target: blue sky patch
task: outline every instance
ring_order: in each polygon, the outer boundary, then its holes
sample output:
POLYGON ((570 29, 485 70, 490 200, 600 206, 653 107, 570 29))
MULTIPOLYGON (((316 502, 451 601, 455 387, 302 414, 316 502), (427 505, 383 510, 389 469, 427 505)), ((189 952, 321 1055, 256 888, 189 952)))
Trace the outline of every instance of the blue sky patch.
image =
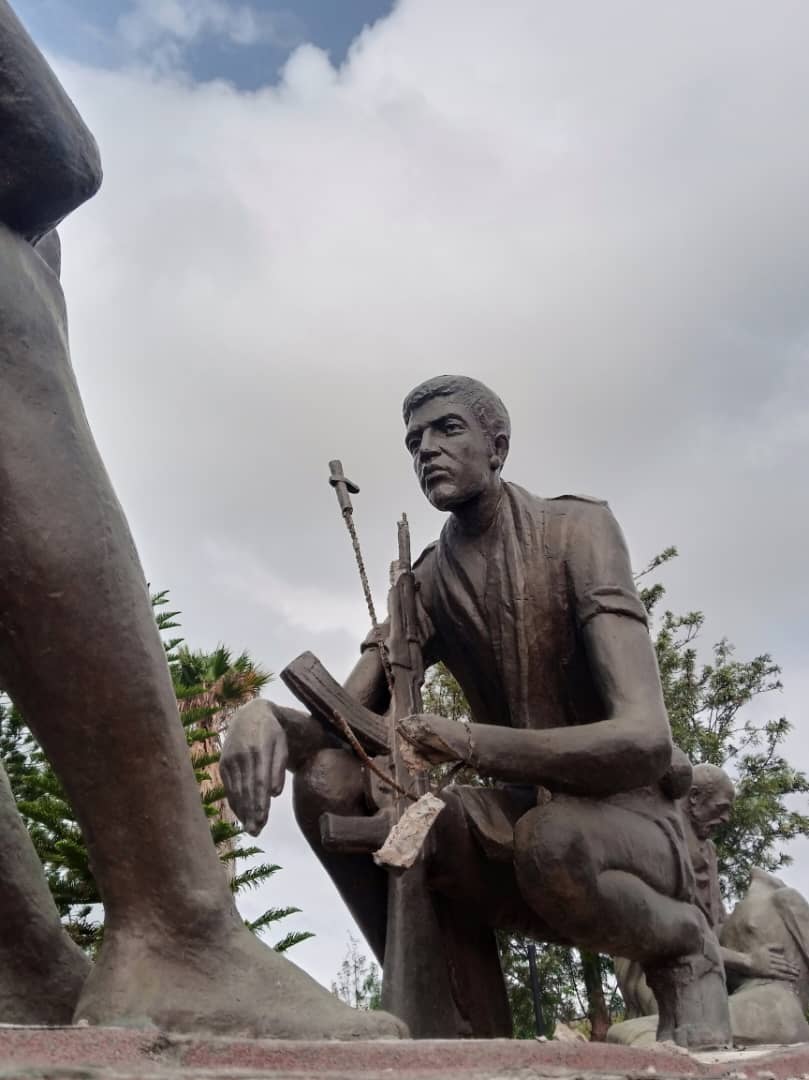
POLYGON ((351 43, 364 27, 389 13, 395 0, 14 0, 15 9, 40 47, 89 65, 116 68, 135 63, 182 69, 197 81, 223 78, 246 90, 276 82, 280 68, 297 45, 307 41, 328 51, 333 63, 341 64, 351 43))

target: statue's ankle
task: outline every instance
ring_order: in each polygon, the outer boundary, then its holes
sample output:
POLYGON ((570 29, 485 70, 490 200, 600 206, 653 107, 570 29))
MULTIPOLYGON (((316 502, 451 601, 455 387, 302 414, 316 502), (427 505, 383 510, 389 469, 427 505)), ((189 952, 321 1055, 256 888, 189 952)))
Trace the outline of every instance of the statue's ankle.
POLYGON ((646 968, 646 979, 657 1000, 659 1009, 658 1041, 670 1040, 691 1050, 724 1049, 732 1044, 728 1003, 724 971, 718 951, 710 947, 711 941, 703 951, 674 959, 667 963, 646 968))

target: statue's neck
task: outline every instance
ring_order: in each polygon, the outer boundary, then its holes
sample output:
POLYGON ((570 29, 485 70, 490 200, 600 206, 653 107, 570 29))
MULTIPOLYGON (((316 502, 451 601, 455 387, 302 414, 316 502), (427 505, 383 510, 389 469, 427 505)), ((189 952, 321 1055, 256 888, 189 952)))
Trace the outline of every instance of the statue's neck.
POLYGON ((504 494, 504 486, 502 481, 498 478, 494 484, 475 499, 453 509, 452 514, 455 525, 461 533, 469 537, 481 536, 490 529, 497 517, 499 508, 504 494))

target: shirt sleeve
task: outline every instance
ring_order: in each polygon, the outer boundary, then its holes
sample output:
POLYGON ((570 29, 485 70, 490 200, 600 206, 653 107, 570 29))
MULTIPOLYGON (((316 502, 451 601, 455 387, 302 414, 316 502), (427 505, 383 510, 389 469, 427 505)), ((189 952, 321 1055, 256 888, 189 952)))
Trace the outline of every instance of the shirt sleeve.
POLYGON ((637 592, 630 563, 628 551, 621 529, 606 504, 588 503, 582 507, 569 539, 567 555, 567 565, 573 593, 578 627, 582 628, 593 618, 601 614, 611 614, 630 617, 648 626, 647 614, 637 592))

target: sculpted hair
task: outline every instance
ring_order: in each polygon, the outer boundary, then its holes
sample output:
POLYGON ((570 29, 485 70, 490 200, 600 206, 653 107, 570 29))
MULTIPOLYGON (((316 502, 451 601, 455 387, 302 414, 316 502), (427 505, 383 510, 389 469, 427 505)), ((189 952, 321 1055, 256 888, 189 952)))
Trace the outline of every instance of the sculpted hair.
POLYGON ((403 402, 403 416, 405 424, 409 423, 412 413, 425 402, 440 396, 450 396, 471 410, 483 429, 492 440, 498 435, 503 434, 510 440, 511 431, 509 414, 504 404, 498 396, 481 382, 470 377, 443 375, 428 380, 420 384, 409 393, 403 402))
POLYGON ((694 767, 691 791, 699 794, 707 792, 715 793, 724 787, 735 797, 735 788, 731 779, 725 771, 719 767, 708 763, 702 763, 694 767))

